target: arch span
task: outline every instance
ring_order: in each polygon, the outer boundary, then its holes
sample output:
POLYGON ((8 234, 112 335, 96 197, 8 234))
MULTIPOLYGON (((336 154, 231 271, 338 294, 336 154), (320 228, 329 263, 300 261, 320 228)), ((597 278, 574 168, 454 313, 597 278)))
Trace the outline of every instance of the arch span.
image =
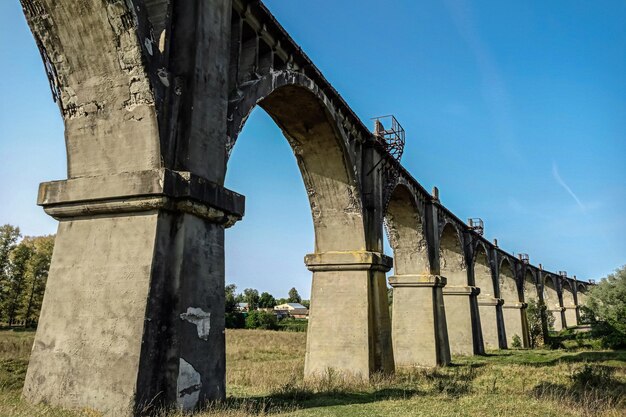
POLYGON ((499 267, 499 283, 501 294, 503 300, 503 319, 505 328, 507 347, 514 347, 514 340, 518 337, 523 347, 528 347, 524 305, 521 300, 520 294, 516 277, 515 263, 505 256, 500 262, 499 267))
POLYGON ((562 297, 565 319, 565 327, 574 327, 578 325, 578 308, 575 301, 574 291, 574 286, 572 282, 567 278, 563 278, 561 286, 562 290, 562 297))
POLYGON ((543 277, 543 298, 546 309, 546 313, 553 317, 552 324, 547 322, 549 330, 559 331, 564 328, 562 314, 562 305, 560 299, 558 281, 555 276, 548 274, 543 277))
POLYGON ((501 316, 500 309, 501 302, 496 296, 497 292, 495 287, 490 259, 487 250, 480 241, 476 246, 474 253, 473 266, 475 285, 480 288, 480 293, 478 297, 478 302, 483 340, 486 348, 491 349, 498 349, 500 346, 500 332, 499 317, 501 316))
POLYGON ((394 276, 388 280, 393 289, 392 336, 396 366, 407 367, 418 365, 425 366, 446 365, 450 360, 450 355, 442 290, 445 281, 438 276, 431 274, 428 245, 424 231, 424 217, 418 206, 417 198, 406 185, 397 185, 392 191, 386 212, 386 223, 390 242, 394 256, 394 276))
POLYGON ((450 348, 451 353, 463 355, 481 354, 484 350, 480 328, 480 320, 477 299, 478 292, 477 288, 469 285, 468 271, 462 235, 453 223, 446 223, 441 232, 439 253, 441 274, 447 279, 447 284, 444 290, 444 300, 450 348))

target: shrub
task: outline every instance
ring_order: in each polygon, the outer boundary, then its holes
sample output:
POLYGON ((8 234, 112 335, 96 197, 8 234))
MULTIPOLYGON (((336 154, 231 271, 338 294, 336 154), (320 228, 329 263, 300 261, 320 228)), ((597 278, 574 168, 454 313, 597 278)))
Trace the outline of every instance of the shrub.
POLYGON ((278 326, 279 330, 295 332, 307 332, 308 322, 307 320, 290 318, 286 318, 279 321, 278 326))
POLYGON ((278 322, 276 317, 274 313, 262 311, 253 311, 248 314, 245 320, 245 327, 249 329, 255 329, 274 330, 278 329, 278 322))
POLYGON ((542 316, 545 316, 546 323, 548 328, 552 328, 554 325, 555 319, 552 314, 545 314, 545 308, 538 304, 536 300, 533 299, 528 302, 528 306, 526 310, 529 328, 530 343, 530 347, 533 348, 539 347, 545 343, 543 333, 542 316))
POLYGON ((626 347, 626 265, 618 269, 612 274, 610 274, 597 285, 591 288, 586 304, 589 309, 585 314, 591 321, 593 335, 601 338, 604 346, 613 349, 626 347))
POLYGON ((228 328, 238 329, 246 327, 246 319, 244 314, 239 312, 230 312, 225 314, 225 327, 228 328))
POLYGON ((521 339, 519 335, 515 334, 512 338, 512 347, 515 348, 522 348, 522 344, 521 339))

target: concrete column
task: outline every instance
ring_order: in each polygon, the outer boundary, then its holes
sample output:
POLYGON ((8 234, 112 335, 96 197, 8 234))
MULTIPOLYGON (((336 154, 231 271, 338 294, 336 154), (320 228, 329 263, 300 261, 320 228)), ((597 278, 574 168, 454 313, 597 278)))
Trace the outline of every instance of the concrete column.
POLYGON ((472 309, 476 307, 476 297, 480 291, 478 287, 464 286, 445 286, 443 290, 445 308, 446 320, 448 328, 448 335, 450 350, 453 355, 472 355, 475 353, 483 353, 475 351, 475 334, 472 317, 474 316, 472 309))
POLYGON ((503 304, 503 300, 495 298, 478 296, 478 303, 480 316, 483 341, 487 349, 499 349, 500 345, 499 339, 498 320, 498 315, 497 311, 499 306, 503 304))
POLYGON ((525 315, 526 304, 521 302, 510 304, 504 302, 503 309, 503 316, 505 327, 507 347, 512 348, 513 338, 515 335, 519 336, 523 347, 528 347, 527 325, 525 315))
POLYGON ((563 317, 563 313, 564 309, 558 306, 554 306, 552 307, 548 306, 547 313, 548 314, 552 314, 552 315, 555 319, 554 323, 553 330, 558 332, 559 331, 565 328, 563 317))
POLYGON ((175 404, 186 411, 208 400, 223 399, 225 395, 224 288, 224 228, 243 216, 243 197, 193 175, 163 169, 99 177, 88 177, 42 184, 38 200, 48 213, 60 221, 39 324, 24 385, 24 396, 30 401, 43 402, 70 408, 89 408, 101 411, 107 415, 126 416, 149 405, 159 406, 175 404))
POLYGON ((432 366, 442 366, 450 363, 450 350, 447 338, 446 321, 442 290, 446 283, 446 278, 435 275, 397 275, 389 278, 389 283, 393 288, 393 308, 392 335, 395 363, 397 367, 432 366))
POLYGON ((391 341, 389 312, 387 304, 385 274, 392 267, 392 258, 377 252, 361 251, 327 252, 307 255, 305 259, 308 269, 313 272, 313 279, 305 361, 305 377, 313 377, 325 374, 330 369, 359 378, 368 378, 375 372, 393 372, 394 361, 391 341))
POLYGON ((574 327, 578 325, 578 314, 577 309, 579 308, 575 305, 566 305, 564 308, 565 322, 567 327, 574 327))

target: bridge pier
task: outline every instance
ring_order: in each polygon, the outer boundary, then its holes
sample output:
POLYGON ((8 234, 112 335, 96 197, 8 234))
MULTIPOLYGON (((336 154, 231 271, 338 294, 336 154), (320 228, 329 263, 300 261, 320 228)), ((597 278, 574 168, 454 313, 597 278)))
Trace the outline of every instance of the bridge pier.
POLYGON ((564 307, 564 311, 565 321, 566 327, 574 327, 578 325, 578 307, 575 305, 567 305, 564 307))
POLYGON ((450 363, 450 350, 447 338, 447 325, 442 290, 446 283, 446 278, 435 275, 397 275, 389 278, 389 283, 393 289, 393 308, 392 335, 395 363, 397 367, 404 367, 425 366, 430 367, 446 365, 450 363))
POLYGON ((224 229, 243 215, 243 197, 193 175, 163 169, 101 177, 89 177, 42 184, 38 201, 48 213, 60 221, 39 324, 22 393, 29 401, 50 403, 69 408, 93 408, 111 415, 131 415, 149 405, 177 404, 181 408, 187 410, 210 399, 220 399, 225 397, 224 288, 224 229))
POLYGON ((525 317, 526 304, 521 302, 510 304, 504 302, 503 309, 503 316, 505 328, 507 347, 510 349, 513 343, 513 339, 515 335, 519 336, 522 347, 528 347, 528 336, 527 323, 525 317))
POLYGON ((385 273, 392 268, 392 258, 380 253, 365 251, 349 251, 345 252, 326 252, 307 255, 305 259, 308 269, 313 272, 310 313, 305 360, 305 377, 323 376, 330 368, 345 375, 367 379, 375 372, 380 371, 387 373, 393 372, 394 366, 393 353, 391 343, 390 322, 385 281, 385 273))
POLYGON ((491 349, 500 349, 500 342, 498 320, 498 306, 503 305, 503 300, 495 298, 478 296, 478 302, 483 340, 486 348, 491 349))
POLYGON ((476 349, 477 337, 473 323, 477 308, 477 296, 480 292, 480 288, 469 286, 445 286, 443 290, 446 317, 446 321, 449 329, 448 334, 451 353, 459 355, 471 355, 484 353, 480 350, 476 349))

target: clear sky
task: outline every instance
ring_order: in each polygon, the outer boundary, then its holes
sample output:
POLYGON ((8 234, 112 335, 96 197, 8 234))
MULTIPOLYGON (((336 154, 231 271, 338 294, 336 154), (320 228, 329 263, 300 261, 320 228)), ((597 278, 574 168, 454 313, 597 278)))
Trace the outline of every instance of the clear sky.
MULTIPOLYGON (((368 0, 318 1, 269 0, 265 3, 355 111, 367 124, 370 117, 394 113, 408 133, 403 165, 428 189, 437 184, 443 203, 461 218, 483 217, 487 239, 498 238, 501 247, 512 253, 529 253, 532 261, 552 270, 566 270, 582 279, 600 278, 626 262, 626 3, 622 0, 514 0, 504 1, 466 0, 368 0)), ((291 149, 269 117, 258 108, 245 126, 230 163, 226 186, 247 196, 246 218, 227 232, 227 281, 284 297, 292 285, 308 298, 311 279, 302 257, 313 249, 313 231, 307 199, 291 149)), ((35 205, 38 182, 66 178, 66 167, 62 120, 51 95, 41 61, 17 0, 0 0, 0 223, 18 224, 26 235, 55 233, 57 223, 35 205)))

